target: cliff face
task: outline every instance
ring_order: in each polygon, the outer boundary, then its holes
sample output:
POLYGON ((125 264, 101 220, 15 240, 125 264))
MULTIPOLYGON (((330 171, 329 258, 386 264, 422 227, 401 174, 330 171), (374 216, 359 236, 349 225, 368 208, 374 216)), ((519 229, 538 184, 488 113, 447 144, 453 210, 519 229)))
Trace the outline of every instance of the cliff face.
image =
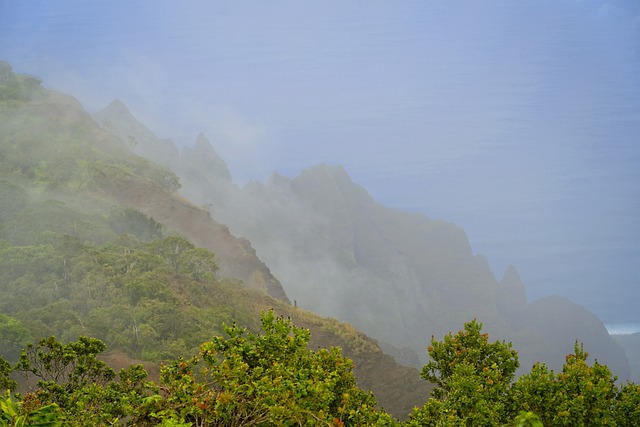
MULTIPOLYGON (((523 360, 522 371, 528 371, 533 360, 543 361, 553 369, 560 369, 575 340, 584 341, 586 350, 624 379, 630 371, 622 350, 607 334, 600 334, 604 327, 593 314, 563 299, 527 304, 524 288, 515 268, 509 268, 500 282, 496 279, 483 256, 474 254, 464 231, 453 224, 387 208, 374 201, 364 189, 353 182, 343 168, 318 165, 303 171, 297 178, 289 179, 274 173, 266 183, 252 182, 241 190, 233 185, 227 167, 206 138, 199 136, 194 149, 184 149, 180 158, 157 160, 173 168, 182 180, 181 193, 199 205, 207 207, 216 220, 229 226, 233 234, 248 238, 258 255, 281 282, 289 298, 299 306, 322 315, 347 321, 369 335, 385 343, 385 347, 400 359, 420 366, 426 359, 426 347, 431 336, 439 338, 449 331, 460 329, 464 322, 475 318, 481 321, 492 338, 513 341, 523 360), (560 322, 566 312, 571 313, 571 321, 560 322), (553 325, 540 318, 559 319, 553 325), (560 336, 566 343, 559 347, 560 336)), ((118 126, 118 120, 109 119, 112 129, 124 139, 132 137, 126 132, 131 126, 118 126)))

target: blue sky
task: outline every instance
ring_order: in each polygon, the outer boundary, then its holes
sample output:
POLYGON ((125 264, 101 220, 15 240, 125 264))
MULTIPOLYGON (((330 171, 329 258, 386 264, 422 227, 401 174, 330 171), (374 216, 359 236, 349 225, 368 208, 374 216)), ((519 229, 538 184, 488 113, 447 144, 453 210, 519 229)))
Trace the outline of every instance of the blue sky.
POLYGON ((383 204, 454 222, 466 230, 474 251, 485 255, 499 278, 509 263, 518 267, 531 299, 558 293, 586 306, 609 322, 638 321, 640 297, 640 57, 640 3, 631 0, 449 1, 272 1, 97 2, 0 0, 0 59, 9 60, 16 70, 41 77, 46 86, 74 95, 93 113, 118 97, 160 137, 170 137, 179 145, 191 145, 200 131, 205 133, 229 165, 238 183, 265 179, 274 169, 290 177, 318 162, 344 165, 352 178, 383 204))

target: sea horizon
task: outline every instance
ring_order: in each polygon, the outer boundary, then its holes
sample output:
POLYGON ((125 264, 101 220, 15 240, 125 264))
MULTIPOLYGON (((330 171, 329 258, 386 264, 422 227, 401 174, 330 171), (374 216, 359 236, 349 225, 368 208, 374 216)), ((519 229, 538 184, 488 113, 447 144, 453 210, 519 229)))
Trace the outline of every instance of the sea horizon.
POLYGON ((610 335, 627 335, 636 333, 640 332, 640 322, 633 322, 629 323, 619 323, 605 324, 605 328, 606 328, 610 335))

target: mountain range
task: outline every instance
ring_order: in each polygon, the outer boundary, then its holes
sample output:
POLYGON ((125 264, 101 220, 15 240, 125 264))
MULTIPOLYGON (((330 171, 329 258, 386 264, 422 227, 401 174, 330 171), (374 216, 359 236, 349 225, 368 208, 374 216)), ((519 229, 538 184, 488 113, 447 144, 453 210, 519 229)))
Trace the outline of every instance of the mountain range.
POLYGON ((594 314, 564 298, 553 296, 530 302, 515 267, 510 267, 497 279, 484 256, 473 253, 464 230, 451 223, 385 207, 373 200, 364 188, 354 183, 342 166, 314 165, 291 179, 274 172, 267 182, 252 182, 241 188, 234 185, 230 171, 209 140, 202 134, 198 135, 194 145, 180 150, 168 139, 161 140, 135 118, 121 101, 115 101, 94 115, 97 122, 129 143, 134 152, 174 171, 181 179, 180 194, 209 211, 213 218, 228 226, 233 234, 249 240, 257 255, 281 283, 289 299, 297 305, 321 315, 346 321, 380 342, 382 347, 402 363, 417 367, 426 361, 426 347, 431 336, 440 337, 474 318, 480 320, 491 336, 513 342, 520 356, 522 370, 527 372, 536 360, 558 370, 576 341, 582 342, 593 357, 606 364, 621 378, 629 378, 629 365, 624 351, 609 335, 603 324, 594 314))

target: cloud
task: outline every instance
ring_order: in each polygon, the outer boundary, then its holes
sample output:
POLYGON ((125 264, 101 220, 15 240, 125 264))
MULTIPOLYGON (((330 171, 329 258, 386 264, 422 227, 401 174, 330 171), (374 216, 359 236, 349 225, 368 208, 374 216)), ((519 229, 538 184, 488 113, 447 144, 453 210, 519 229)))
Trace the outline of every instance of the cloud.
POLYGON ((271 169, 268 165, 269 148, 266 144, 265 140, 268 135, 267 127, 262 123, 249 117, 245 114, 232 106, 222 103, 210 102, 194 98, 183 98, 175 108, 180 111, 180 118, 188 118, 189 122, 182 123, 182 128, 187 129, 193 134, 185 141, 186 134, 178 141, 178 145, 191 145, 195 139, 196 133, 201 132, 209 139, 216 150, 228 165, 236 181, 243 183, 252 177, 252 171, 259 171, 266 168, 271 169))
POLYGON ((165 100, 163 88, 167 88, 171 82, 164 67, 155 59, 150 57, 137 54, 127 54, 111 68, 109 75, 109 81, 106 83, 118 92, 122 91, 139 100, 149 104, 163 104, 165 100))
POLYGON ((264 136, 266 131, 264 127, 258 123, 252 122, 230 106, 217 104, 212 106, 206 113, 209 115, 209 125, 218 137, 226 141, 229 141, 235 144, 244 151, 247 149, 256 148, 256 143, 264 136))

